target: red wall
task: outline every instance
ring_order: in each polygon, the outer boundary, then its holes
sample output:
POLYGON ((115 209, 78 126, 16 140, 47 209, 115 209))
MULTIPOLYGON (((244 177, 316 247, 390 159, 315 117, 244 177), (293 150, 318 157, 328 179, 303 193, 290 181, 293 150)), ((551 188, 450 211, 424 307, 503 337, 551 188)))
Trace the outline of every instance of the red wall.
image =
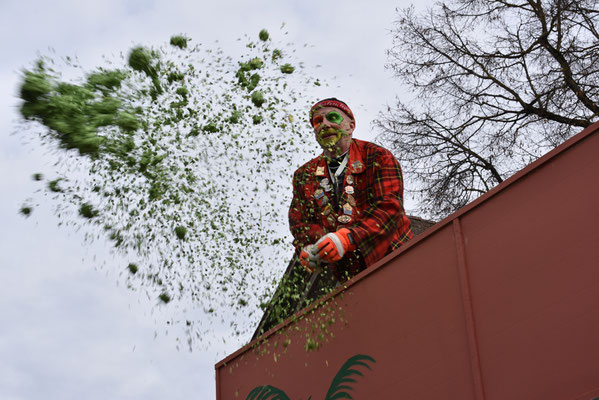
POLYGON ((372 368, 356 367, 364 376, 354 375, 351 394, 354 399, 497 399, 590 400, 599 395, 599 211, 599 124, 595 124, 466 207, 436 225, 430 230, 353 279, 344 290, 329 296, 327 304, 304 312, 302 320, 287 323, 266 334, 261 343, 253 342, 216 365, 217 399, 246 399, 251 390, 262 385, 278 387, 291 399, 324 399, 333 379, 345 361, 356 354, 370 355, 375 361, 367 364, 372 368), (306 336, 317 337, 321 325, 332 319, 336 320, 328 329, 335 335, 316 350, 306 351, 306 336), (312 322, 318 326, 312 334, 312 322))

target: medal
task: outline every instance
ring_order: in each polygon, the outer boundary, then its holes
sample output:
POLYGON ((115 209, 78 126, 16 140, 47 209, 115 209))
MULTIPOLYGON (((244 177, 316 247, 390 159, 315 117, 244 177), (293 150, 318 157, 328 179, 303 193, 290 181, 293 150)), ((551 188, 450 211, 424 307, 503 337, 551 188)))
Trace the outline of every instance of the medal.
POLYGON ((323 176, 325 175, 325 171, 324 167, 320 166, 318 166, 315 173, 316 176, 323 176))
POLYGON ((351 221, 351 217, 348 215, 341 215, 336 219, 341 223, 346 224, 350 222, 351 221))
POLYGON ((344 214, 348 215, 352 215, 353 214, 353 210, 352 206, 348 203, 347 203, 343 206, 343 210, 344 214))
POLYGON ((354 197, 350 194, 347 194, 346 199, 347 201, 352 207, 356 207, 356 201, 354 197))
POLYGON ((345 186, 344 190, 345 190, 346 193, 350 195, 354 193, 354 188, 351 186, 345 186))

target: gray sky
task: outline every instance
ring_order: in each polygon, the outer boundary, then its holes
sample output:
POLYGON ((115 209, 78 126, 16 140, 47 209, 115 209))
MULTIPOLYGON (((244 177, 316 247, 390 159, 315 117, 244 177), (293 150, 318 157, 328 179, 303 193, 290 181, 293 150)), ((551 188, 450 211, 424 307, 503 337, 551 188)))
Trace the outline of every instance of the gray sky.
POLYGON ((325 79, 335 76, 340 88, 322 88, 319 97, 335 96, 344 100, 351 106, 357 119, 356 137, 369 140, 374 138, 369 126, 376 113, 403 91, 384 68, 385 50, 391 43, 389 30, 395 17, 395 8, 409 6, 408 1, 343 2, 305 0, 299 1, 150 1, 81 1, 1 0, 0 5, 0 130, 0 222, 0 284, 0 398, 8 400, 35 399, 215 399, 214 363, 236 350, 241 342, 222 343, 203 351, 176 350, 176 338, 164 332, 164 315, 153 300, 117 284, 123 261, 109 254, 108 247, 101 244, 83 245, 83 234, 65 227, 59 228, 49 205, 39 204, 31 218, 25 219, 18 215, 19 206, 39 187, 30 179, 33 173, 51 168, 52 157, 24 140, 28 136, 16 130, 17 84, 22 67, 29 65, 39 53, 54 49, 57 56, 77 55, 84 66, 90 68, 100 61, 102 54, 117 54, 137 44, 162 45, 173 34, 184 33, 197 42, 211 43, 218 39, 224 49, 244 34, 255 35, 264 27, 277 37, 281 23, 286 22, 287 41, 314 45, 302 49, 302 57, 308 65, 320 64, 319 75, 325 79))

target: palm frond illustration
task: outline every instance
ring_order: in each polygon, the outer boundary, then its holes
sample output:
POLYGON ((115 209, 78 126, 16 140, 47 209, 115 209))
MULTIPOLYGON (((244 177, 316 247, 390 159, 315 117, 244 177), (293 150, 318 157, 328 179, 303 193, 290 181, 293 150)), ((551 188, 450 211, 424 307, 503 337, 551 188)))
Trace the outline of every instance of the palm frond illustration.
MULTIPOLYGON (((356 377, 364 375, 358 368, 364 367, 370 370, 370 366, 367 362, 376 363, 375 359, 367 355, 358 354, 348 359, 343 365, 335 376, 326 395, 325 400, 332 400, 345 399, 354 400, 349 391, 353 391, 353 386, 356 382, 356 377)), ((253 389, 248 395, 246 400, 290 400, 283 390, 267 385, 265 386, 259 386, 253 389)))
POLYGON ((353 400, 353 398, 348 391, 353 390, 353 384, 356 382, 355 376, 363 376, 362 372, 357 367, 364 367, 370 370, 369 362, 376 363, 375 359, 367 355, 361 355, 359 354, 352 357, 345 362, 336 375, 333 380, 324 400, 350 399, 353 400))
POLYGON ((280 389, 268 385, 264 386, 259 386, 253 389, 247 396, 246 400, 290 400, 286 393, 280 389))

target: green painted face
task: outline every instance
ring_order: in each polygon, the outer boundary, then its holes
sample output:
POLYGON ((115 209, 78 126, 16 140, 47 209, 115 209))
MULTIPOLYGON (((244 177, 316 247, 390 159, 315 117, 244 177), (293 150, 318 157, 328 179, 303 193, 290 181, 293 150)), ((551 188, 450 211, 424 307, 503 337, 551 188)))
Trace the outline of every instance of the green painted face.
POLYGON ((332 151, 335 145, 343 136, 347 135, 347 132, 343 129, 331 128, 327 128, 320 131, 317 136, 317 140, 320 145, 324 148, 332 151))
POLYGON ((331 122, 336 124, 340 124, 343 120, 343 117, 336 111, 332 111, 327 114, 326 115, 326 119, 331 122))
POLYGON ((313 118, 313 122, 314 128, 317 128, 323 122, 325 117, 329 121, 335 124, 339 124, 344 120, 343 116, 336 111, 330 111, 329 114, 328 112, 324 118, 322 115, 317 115, 313 118))
POLYGON ((351 137, 352 127, 351 121, 346 117, 344 113, 332 107, 322 110, 312 117, 312 124, 316 132, 316 140, 320 145, 329 155, 338 153, 341 151, 346 151, 347 143, 346 137, 351 137))

